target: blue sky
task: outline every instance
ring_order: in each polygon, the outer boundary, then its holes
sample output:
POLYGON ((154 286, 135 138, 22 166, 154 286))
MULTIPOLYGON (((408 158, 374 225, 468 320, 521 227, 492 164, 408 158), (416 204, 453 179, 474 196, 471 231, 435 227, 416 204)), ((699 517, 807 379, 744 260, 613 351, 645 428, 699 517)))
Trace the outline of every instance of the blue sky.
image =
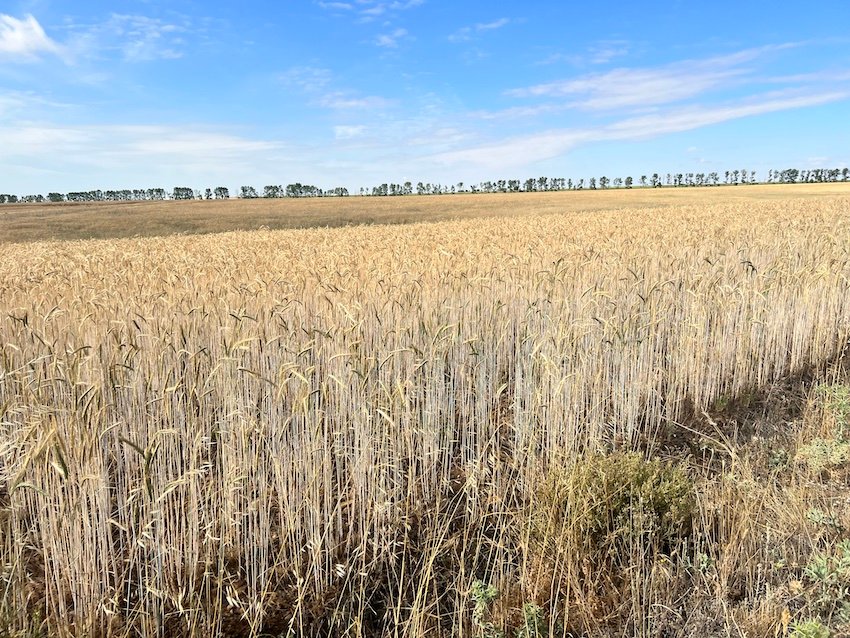
POLYGON ((196 187, 312 183, 322 187, 345 186, 354 191, 386 181, 468 183, 497 178, 617 176, 746 168, 765 176, 769 168, 846 167, 850 162, 850 39, 846 0, 822 0, 815 8, 775 1, 593 3, 408 0, 280 1, 167 0, 113 1, 0 0, 0 191, 21 194, 99 188, 196 187))

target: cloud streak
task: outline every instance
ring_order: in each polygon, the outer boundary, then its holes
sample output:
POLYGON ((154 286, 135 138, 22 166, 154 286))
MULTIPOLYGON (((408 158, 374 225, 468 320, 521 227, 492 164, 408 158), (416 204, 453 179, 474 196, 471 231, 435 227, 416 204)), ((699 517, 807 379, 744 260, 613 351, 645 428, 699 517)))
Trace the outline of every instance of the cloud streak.
POLYGON ((408 37, 408 31, 403 28, 398 28, 389 33, 378 35, 375 40, 375 44, 380 47, 387 48, 397 48, 401 39, 408 37))
POLYGON ((291 68, 278 75, 278 79, 283 85, 291 88, 304 95, 309 97, 311 104, 324 108, 335 110, 380 110, 388 108, 394 105, 394 101, 378 96, 361 95, 351 90, 342 90, 334 88, 334 75, 329 69, 318 67, 305 66, 291 68))
POLYGON ((426 0, 408 0, 404 1, 396 0, 388 2, 373 0, 355 0, 351 2, 337 1, 321 1, 316 3, 320 8, 338 15, 350 15, 357 16, 360 23, 368 23, 392 14, 397 14, 415 8, 424 4, 426 0))
POLYGON ((447 165, 470 164, 490 169, 507 165, 521 166, 563 155, 579 145, 594 142, 620 140, 644 140, 667 134, 682 132, 737 119, 782 111, 822 105, 847 100, 850 96, 850 91, 833 91, 809 95, 789 96, 764 95, 743 103, 714 106, 681 107, 650 115, 627 118, 604 126, 584 129, 554 129, 542 133, 512 138, 495 143, 433 155, 434 162, 447 165))
POLYGON ((63 48, 48 36, 36 18, 28 14, 22 19, 18 19, 10 15, 0 14, 0 59, 4 58, 19 61, 36 61, 45 53, 56 55, 63 55, 63 48))
POLYGON ((511 20, 503 17, 489 22, 479 23, 472 26, 463 27, 448 36, 448 41, 456 43, 467 42, 473 39, 473 35, 484 32, 498 30, 509 24, 511 20))
POLYGON ((649 107, 680 102, 712 90, 727 88, 752 76, 752 69, 744 65, 756 61, 767 53, 796 46, 794 43, 748 49, 727 55, 698 60, 685 60, 653 68, 619 68, 603 73, 590 74, 571 79, 560 80, 506 91, 505 96, 520 98, 575 98, 568 104, 575 108, 591 111, 599 111, 649 107))

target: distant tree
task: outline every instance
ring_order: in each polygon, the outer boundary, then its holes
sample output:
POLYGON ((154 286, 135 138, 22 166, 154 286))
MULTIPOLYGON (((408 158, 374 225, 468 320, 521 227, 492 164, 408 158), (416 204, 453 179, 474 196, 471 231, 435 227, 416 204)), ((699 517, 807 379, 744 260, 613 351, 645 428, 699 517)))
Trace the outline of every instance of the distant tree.
POLYGON ((172 194, 172 199, 177 200, 191 200, 194 196, 194 192, 192 188, 188 187, 174 187, 172 194))
POLYGON ((661 186, 661 180, 658 174, 659 173, 654 173, 651 177, 651 185, 654 189, 661 186))
POLYGON ((625 187, 630 190, 633 186, 633 179, 630 175, 625 178, 625 187))
POLYGON ((285 193, 284 188, 280 185, 268 185, 264 187, 263 194, 263 198, 279 198, 284 197, 285 193))
POLYGON ((62 193, 52 192, 47 195, 49 201, 55 203, 65 201, 65 197, 62 193))
POLYGON ((591 177, 589 180, 589 188, 593 190, 597 189, 596 188, 596 181, 595 177, 591 177))
POLYGON ((614 188, 618 188, 622 187, 623 183, 623 179, 619 177, 612 179, 612 185, 614 188))
POLYGON ((246 199, 258 198, 259 196, 255 188, 251 186, 240 186, 240 197, 246 199))
POLYGON ((646 175, 642 175, 639 180, 639 183, 642 187, 646 187, 647 185, 647 179, 646 175))
POLYGON ((219 186, 214 189, 214 193, 215 199, 229 199, 229 190, 227 187, 219 186))
POLYGON ((605 176, 603 176, 599 178, 599 187, 602 189, 606 189, 609 183, 609 179, 605 176))
POLYGON ((845 167, 841 171, 843 179, 844 182, 850 181, 850 169, 845 167))

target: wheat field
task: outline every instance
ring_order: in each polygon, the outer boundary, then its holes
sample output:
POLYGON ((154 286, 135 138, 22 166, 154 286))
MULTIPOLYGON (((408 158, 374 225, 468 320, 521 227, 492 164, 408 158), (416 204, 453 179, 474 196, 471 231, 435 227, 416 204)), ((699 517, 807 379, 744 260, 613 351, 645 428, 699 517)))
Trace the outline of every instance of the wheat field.
MULTIPOLYGON (((215 235, 7 244, 0 256, 0 556, 4 635, 129 636, 224 635, 466 636, 518 631, 514 616, 524 617, 525 635, 606 635, 592 619, 605 617, 605 587, 555 552, 546 559, 530 512, 553 471, 594 455, 637 451, 649 458, 665 453, 676 434, 722 402, 820 368, 841 355, 850 335, 850 197, 832 193, 829 197, 735 201, 385 226, 239 232, 215 235), (560 619, 536 634, 527 625, 536 608, 560 619), (504 593, 489 609, 482 582, 504 593)), ((658 560, 627 577, 615 606, 630 635, 658 635, 657 618, 687 601, 660 599, 661 583, 687 574, 658 560)), ((717 510, 718 498, 746 498, 721 481, 697 495, 696 532, 677 546, 678 556, 700 551, 698 537, 741 547, 743 522, 717 510)), ((714 550, 717 564, 740 563, 740 555, 714 550)))
POLYGON ((644 188, 484 194, 463 194, 434 196, 282 198, 170 201, 62 203, 0 205, 0 244, 53 240, 130 238, 140 236, 164 236, 181 233, 196 234, 265 229, 277 230, 310 227, 340 227, 365 224, 403 224, 501 216, 553 214, 621 209, 643 209, 685 205, 728 204, 742 205, 753 201, 776 200, 815 200, 848 195, 848 183, 796 184, 766 184, 701 188, 644 188))

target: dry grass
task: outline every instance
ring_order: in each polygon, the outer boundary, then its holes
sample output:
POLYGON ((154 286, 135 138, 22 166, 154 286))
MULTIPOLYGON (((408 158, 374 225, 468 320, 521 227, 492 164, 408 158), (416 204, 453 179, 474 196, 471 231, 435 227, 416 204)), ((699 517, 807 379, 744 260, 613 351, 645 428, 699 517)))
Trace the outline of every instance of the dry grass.
MULTIPOLYGON (((10 245, 0 256, 0 584, 3 588, 0 635, 53 635, 494 635, 772 635, 795 620, 818 617, 837 626, 843 619, 820 598, 839 595, 805 570, 821 551, 831 569, 850 516, 843 489, 846 465, 840 456, 815 469, 804 452, 816 438, 843 443, 841 390, 779 390, 784 379, 804 381, 840 358, 850 333, 850 200, 820 191, 820 198, 755 200, 422 224, 10 245), (672 535, 658 530, 667 510, 622 509, 589 528, 551 514, 572 508, 547 496, 546 485, 594 485, 593 474, 572 480, 575 464, 605 473, 605 453, 623 450, 678 460, 672 494, 687 494, 689 510, 672 535), (597 529, 603 542, 586 542, 575 529, 597 529), (554 527, 541 539, 539 520, 554 527), (694 483, 682 493, 682 475, 694 483)), ((629 499, 668 484, 665 460, 629 491, 629 499)))
POLYGON ((765 185, 709 188, 615 189, 608 190, 481 195, 323 198, 311 199, 256 199, 248 200, 140 202, 136 203, 38 204, 0 206, 0 243, 68 239, 98 239, 161 236, 179 233, 198 234, 241 230, 334 227, 362 224, 404 224, 423 221, 441 221, 496 216, 536 215, 623 208, 640 209, 681 205, 728 204, 767 200, 810 199, 850 194, 850 184, 765 185))

